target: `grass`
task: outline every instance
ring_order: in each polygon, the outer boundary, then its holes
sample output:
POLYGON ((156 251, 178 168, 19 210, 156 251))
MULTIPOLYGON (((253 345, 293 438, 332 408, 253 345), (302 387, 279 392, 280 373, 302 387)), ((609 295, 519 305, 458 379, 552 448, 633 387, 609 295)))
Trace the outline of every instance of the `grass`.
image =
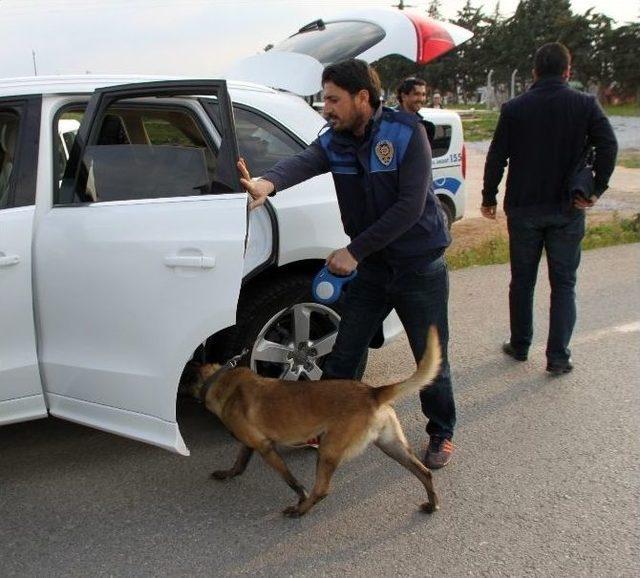
POLYGON ((482 103, 465 104, 458 103, 452 104, 448 107, 455 110, 469 111, 467 110, 486 110, 486 104, 482 103))
MULTIPOLYGON (((609 221, 588 225, 582 245, 583 249, 587 250, 623 244, 640 242, 640 212, 632 218, 621 218, 616 215, 609 221)), ((505 235, 491 238, 478 244, 477 246, 446 254, 447 263, 450 269, 454 270, 472 266, 481 266, 493 264, 501 264, 509 262, 509 254, 508 239, 505 235)))
POLYGON ((464 133, 464 138, 467 142, 491 140, 493 136, 499 115, 497 111, 475 110, 472 117, 463 116, 462 121, 464 133))
POLYGON ((627 150, 621 152, 618 156, 616 163, 618 165, 627 168, 640 168, 640 151, 636 150, 627 150))
POLYGON ((608 105, 604 107, 605 111, 608 116, 640 116, 640 104, 624 104, 622 105, 608 105))

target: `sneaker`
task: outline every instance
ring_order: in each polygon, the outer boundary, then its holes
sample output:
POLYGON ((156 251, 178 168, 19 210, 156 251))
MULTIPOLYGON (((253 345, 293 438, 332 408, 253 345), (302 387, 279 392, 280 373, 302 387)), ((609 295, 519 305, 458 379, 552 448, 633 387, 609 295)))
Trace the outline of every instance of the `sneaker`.
POLYGON ((525 351, 517 350, 511 343, 509 339, 503 343, 502 347, 502 351, 514 359, 518 361, 526 361, 529 354, 525 351))
POLYGON ((558 361, 549 361, 545 370, 553 375, 557 376, 571 372, 573 368, 572 364, 571 359, 566 360, 558 361))
POLYGON ((431 469, 438 469, 447 465, 451 459, 454 451, 454 446, 451 439, 434 435, 433 434, 430 438, 428 447, 425 454, 424 461, 425 466, 431 469))

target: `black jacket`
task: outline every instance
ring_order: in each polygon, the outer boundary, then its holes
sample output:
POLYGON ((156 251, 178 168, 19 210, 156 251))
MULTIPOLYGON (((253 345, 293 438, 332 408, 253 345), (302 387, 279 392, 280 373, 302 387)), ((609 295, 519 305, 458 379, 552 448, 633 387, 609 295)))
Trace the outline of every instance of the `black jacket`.
POLYGON ((441 255, 451 241, 432 188, 431 155, 426 133, 415 115, 380 107, 368 127, 363 139, 358 139, 349 133, 337 132, 328 127, 305 151, 280 162, 264 174, 263 178, 273 183, 277 190, 285 189, 319 174, 332 171, 344 229, 351 241, 347 248, 358 262, 366 258, 382 259, 391 264, 399 266, 428 262, 441 255))
POLYGON ((506 214, 552 213, 567 210, 571 205, 568 187, 570 179, 579 167, 587 145, 595 148, 594 172, 595 194, 599 196, 605 191, 614 168, 617 151, 617 144, 611 125, 595 97, 570 88, 561 76, 542 78, 533 84, 527 92, 503 104, 498 124, 487 156, 484 173, 483 206, 497 205, 496 197, 505 166, 509 164, 504 205, 506 214))

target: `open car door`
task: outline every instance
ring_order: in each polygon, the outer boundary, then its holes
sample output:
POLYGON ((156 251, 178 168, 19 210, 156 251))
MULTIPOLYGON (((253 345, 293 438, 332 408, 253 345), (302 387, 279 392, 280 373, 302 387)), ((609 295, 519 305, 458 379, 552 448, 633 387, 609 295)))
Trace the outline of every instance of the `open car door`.
POLYGON ((176 421, 176 394, 182 369, 199 343, 234 322, 242 276, 247 227, 247 194, 241 190, 235 165, 237 151, 231 109, 225 81, 199 81, 167 81, 115 86, 97 90, 88 103, 56 201, 39 223, 35 251, 40 334, 40 359, 50 414, 188 455, 176 421), (213 114, 201 105, 204 99, 218 101, 213 114))
POLYGON ((305 96, 315 94, 321 90, 321 76, 324 66, 341 59, 357 57, 370 63, 392 54, 398 54, 419 64, 426 64, 471 38, 474 33, 453 24, 434 20, 417 12, 386 9, 364 9, 342 13, 335 17, 314 21, 301 28, 298 32, 267 51, 237 62, 226 73, 227 78, 254 82, 305 96))
POLYGON ((0 425, 47 416, 37 356, 32 287, 32 239, 34 215, 35 182, 37 173, 38 145, 37 135, 40 127, 41 97, 33 97, 14 99, 0 98, 0 292, 4 304, 0 311, 0 425))

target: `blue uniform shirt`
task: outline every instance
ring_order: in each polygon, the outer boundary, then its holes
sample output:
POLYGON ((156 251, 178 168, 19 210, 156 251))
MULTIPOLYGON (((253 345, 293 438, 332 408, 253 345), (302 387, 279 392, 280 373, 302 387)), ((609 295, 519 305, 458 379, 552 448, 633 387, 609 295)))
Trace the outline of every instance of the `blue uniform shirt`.
POLYGON ((318 138, 304 151, 280 162, 264 174, 263 178, 273 183, 278 192, 322 173, 332 172, 344 229, 351 241, 347 248, 358 262, 368 259, 381 259, 395 266, 419 264, 429 262, 441 255, 451 241, 432 188, 431 153, 425 130, 416 115, 381 107, 376 112, 363 137, 359 139, 350 133, 334 131, 331 127, 325 127, 318 138))

